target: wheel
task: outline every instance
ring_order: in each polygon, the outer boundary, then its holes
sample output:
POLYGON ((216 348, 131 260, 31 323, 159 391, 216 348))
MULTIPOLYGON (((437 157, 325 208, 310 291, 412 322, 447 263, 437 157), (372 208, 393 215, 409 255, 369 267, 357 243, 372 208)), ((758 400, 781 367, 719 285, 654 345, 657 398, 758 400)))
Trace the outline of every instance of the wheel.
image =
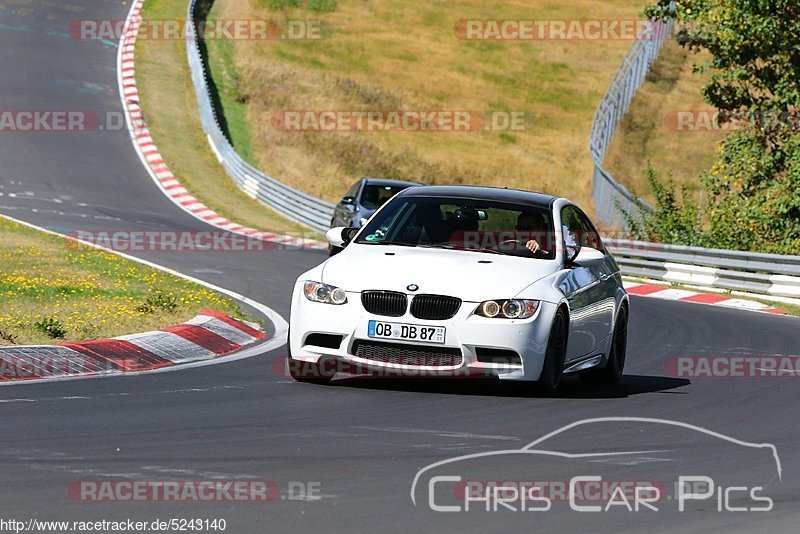
POLYGON ((288 341, 290 334, 290 330, 287 334, 287 351, 288 355, 287 362, 288 370, 291 377, 296 381, 323 385, 328 383, 332 380, 334 373, 326 369, 324 365, 301 361, 292 358, 290 345, 288 341))
POLYGON ((614 331, 610 350, 607 363, 605 367, 598 369, 594 369, 580 374, 580 378, 585 382, 591 384, 614 384, 619 381, 623 373, 626 356, 627 340, 627 333, 628 313, 627 306, 623 305, 619 312, 614 331))
POLYGON ((567 335, 567 321, 563 310, 558 310, 553 320, 543 367, 539 381, 537 383, 538 389, 545 393, 549 393, 555 391, 559 386, 561 379, 566 355, 567 335))

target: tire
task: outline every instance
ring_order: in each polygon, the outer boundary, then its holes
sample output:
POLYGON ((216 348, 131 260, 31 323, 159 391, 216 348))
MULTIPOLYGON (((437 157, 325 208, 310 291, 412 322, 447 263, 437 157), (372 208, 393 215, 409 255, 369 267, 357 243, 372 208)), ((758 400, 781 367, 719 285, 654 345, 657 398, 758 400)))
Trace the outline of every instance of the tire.
POLYGON ((588 371, 580 374, 580 378, 586 383, 594 385, 612 385, 618 383, 623 373, 626 358, 627 340, 628 310, 625 304, 620 309, 614 330, 611 346, 605 367, 588 371))
POLYGON ((335 374, 326 370, 323 365, 297 360, 292 358, 290 346, 288 342, 290 330, 287 337, 287 351, 288 355, 287 364, 289 373, 292 379, 298 382, 309 383, 323 385, 329 383, 335 374))
POLYGON ((566 353, 567 339, 567 320, 563 310, 559 309, 554 317, 549 338, 543 367, 541 375, 537 384, 537 388, 544 393, 551 393, 557 390, 560 383, 563 371, 566 353))

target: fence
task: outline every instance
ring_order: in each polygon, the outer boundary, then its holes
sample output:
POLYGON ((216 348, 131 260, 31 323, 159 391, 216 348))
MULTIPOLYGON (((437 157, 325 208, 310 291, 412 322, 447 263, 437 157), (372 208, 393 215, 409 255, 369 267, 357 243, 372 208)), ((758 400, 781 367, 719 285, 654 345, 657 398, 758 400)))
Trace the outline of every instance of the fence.
MULTIPOLYGON (((800 256, 785 256, 617 240, 609 240, 609 247, 620 264, 623 274, 646 277, 670 282, 706 286, 728 290, 738 290, 783 297, 800 297, 800 256)), ((207 69, 202 58, 194 24, 186 24, 188 59, 200 109, 202 124, 212 148, 228 173, 244 192, 292 220, 323 232, 327 230, 332 216, 333 205, 296 190, 266 175, 244 161, 235 151, 219 126, 208 90, 207 69)), ((629 51, 596 113, 590 139, 590 152, 595 165, 594 176, 594 198, 598 219, 606 226, 619 226, 621 221, 620 208, 636 213, 637 205, 635 197, 602 168, 602 161, 618 124, 672 29, 671 24, 656 22, 651 38, 637 40, 629 51)), ((195 20, 195 0, 190 0, 186 20, 195 20)))
POLYGON ((236 152, 220 127, 210 95, 208 83, 206 78, 208 70, 203 60, 197 37, 197 29, 194 22, 197 18, 195 14, 197 0, 190 0, 187 12, 186 39, 188 60, 200 110, 202 126, 217 157, 228 173, 242 191, 278 212, 289 219, 322 232, 327 230, 333 214, 334 205, 294 189, 265 174, 243 160, 236 152))
POLYGON ((737 251, 641 242, 626 240, 608 240, 607 244, 620 265, 623 274, 643 277, 675 283, 711 287, 726 290, 737 290, 772 296, 800 298, 800 256, 789 256, 773 254, 761 254, 737 251))
POLYGON ((622 228, 625 222, 621 210, 625 211, 633 217, 637 217, 640 203, 646 209, 650 209, 647 204, 637 200, 635 196, 613 178, 603 167, 603 161, 618 125, 627 110, 636 92, 644 81, 649 70, 672 31, 672 22, 667 23, 657 21, 637 39, 627 53, 608 90, 596 111, 590 136, 589 145, 590 154, 594 164, 593 183, 593 197, 597 219, 601 225, 610 228, 622 228))

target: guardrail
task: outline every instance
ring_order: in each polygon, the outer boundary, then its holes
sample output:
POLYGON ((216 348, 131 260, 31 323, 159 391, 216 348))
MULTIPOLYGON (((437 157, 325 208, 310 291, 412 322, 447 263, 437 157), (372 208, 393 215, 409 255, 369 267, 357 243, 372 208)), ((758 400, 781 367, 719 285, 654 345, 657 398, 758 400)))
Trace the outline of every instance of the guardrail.
MULTIPOLYGON (((654 21, 648 30, 643 31, 626 54, 608 90, 596 110, 589 141, 590 154, 594 164, 593 183, 593 197, 597 219, 603 227, 622 228, 625 222, 620 210, 624 210, 634 218, 638 216, 640 204, 632 193, 613 178, 610 173, 603 168, 603 161, 620 120, 628 110, 630 103, 646 76, 672 31, 673 22, 654 21)), ((644 209, 650 209, 649 205, 640 201, 644 209)))
MULTIPOLYGON (((800 256, 784 256, 610 239, 607 243, 621 267, 623 274, 650 278, 670 282, 749 292, 782 297, 800 297, 800 256)), ((292 220, 323 232, 327 230, 332 217, 333 205, 296 190, 266 175, 243 160, 235 151, 219 126, 208 90, 207 69, 198 46, 197 32, 194 22, 186 25, 187 53, 204 129, 212 148, 230 176, 244 192, 292 220)), ((594 179, 594 198, 598 219, 606 225, 619 224, 621 217, 618 206, 635 213, 637 205, 635 197, 602 168, 602 162, 619 121, 626 111, 634 95, 672 30, 671 24, 655 22, 651 38, 637 40, 629 51, 595 115, 590 142, 590 153, 595 164, 594 179)), ((186 20, 195 21, 196 0, 190 0, 186 20)))
POLYGON ((216 113, 210 97, 208 83, 206 77, 208 72, 198 44, 197 29, 195 25, 197 0, 190 0, 187 12, 186 39, 188 61, 200 111, 202 125, 209 142, 217 157, 237 186, 248 195, 273 209, 289 219, 321 232, 327 231, 333 214, 334 205, 294 189, 267 175, 243 160, 236 152, 217 121, 216 113))
POLYGON ((749 292, 771 296, 800 298, 800 256, 789 256, 773 254, 761 254, 727 250, 610 239, 605 242, 619 263, 623 274, 643 277, 675 283, 749 292))

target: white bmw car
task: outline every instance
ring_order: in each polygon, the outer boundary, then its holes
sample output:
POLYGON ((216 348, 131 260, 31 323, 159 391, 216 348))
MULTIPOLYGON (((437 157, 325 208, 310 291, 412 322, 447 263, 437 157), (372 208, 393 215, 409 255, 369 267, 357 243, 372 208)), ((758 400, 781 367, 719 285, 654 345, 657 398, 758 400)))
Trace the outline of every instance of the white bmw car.
POLYGON ((441 376, 492 375, 504 380, 537 381, 544 390, 555 390, 564 374, 578 373, 589 382, 614 383, 621 377, 625 360, 629 303, 617 265, 587 216, 569 200, 524 191, 468 186, 432 186, 406 189, 388 202, 360 229, 334 228, 328 232, 329 243, 345 250, 299 277, 293 289, 289 336, 289 371, 295 380, 325 383, 338 372, 384 373, 388 376, 441 376))

